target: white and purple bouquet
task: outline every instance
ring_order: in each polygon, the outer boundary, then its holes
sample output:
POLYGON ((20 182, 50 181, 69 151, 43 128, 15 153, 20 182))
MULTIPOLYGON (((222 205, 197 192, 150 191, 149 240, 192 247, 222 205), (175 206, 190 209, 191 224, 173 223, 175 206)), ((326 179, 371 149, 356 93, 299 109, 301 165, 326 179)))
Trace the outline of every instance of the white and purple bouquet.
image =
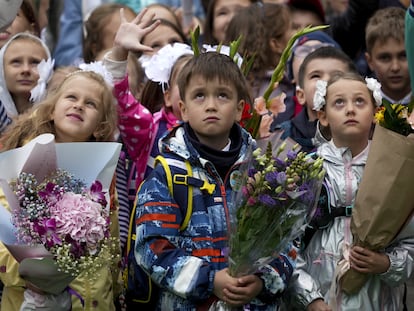
POLYGON ((260 265, 266 264, 285 250, 286 246, 302 233, 307 223, 309 212, 313 210, 319 196, 324 173, 321 158, 313 159, 303 152, 298 152, 296 146, 286 151, 286 142, 278 142, 268 142, 265 152, 259 148, 253 151, 251 159, 240 167, 240 187, 233 192, 231 208, 231 232, 229 240, 229 269, 231 275, 236 276, 250 274, 256 272, 260 265))

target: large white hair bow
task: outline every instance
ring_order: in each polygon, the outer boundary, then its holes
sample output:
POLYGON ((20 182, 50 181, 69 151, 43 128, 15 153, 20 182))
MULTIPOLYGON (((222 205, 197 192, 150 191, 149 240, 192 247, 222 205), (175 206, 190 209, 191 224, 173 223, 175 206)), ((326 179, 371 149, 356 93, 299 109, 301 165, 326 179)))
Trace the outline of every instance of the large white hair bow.
POLYGON ((46 96, 46 87, 53 74, 54 60, 50 58, 46 59, 48 60, 42 60, 37 66, 39 77, 37 84, 31 91, 31 94, 30 99, 33 103, 37 103, 44 99, 46 96))
POLYGON ((193 55, 194 53, 189 45, 182 43, 176 43, 172 44, 168 44, 162 48, 150 58, 146 61, 141 64, 145 69, 145 73, 148 78, 152 81, 160 83, 162 86, 164 92, 166 85, 168 89, 168 82, 170 78, 171 72, 174 65, 178 58, 184 55, 193 55))

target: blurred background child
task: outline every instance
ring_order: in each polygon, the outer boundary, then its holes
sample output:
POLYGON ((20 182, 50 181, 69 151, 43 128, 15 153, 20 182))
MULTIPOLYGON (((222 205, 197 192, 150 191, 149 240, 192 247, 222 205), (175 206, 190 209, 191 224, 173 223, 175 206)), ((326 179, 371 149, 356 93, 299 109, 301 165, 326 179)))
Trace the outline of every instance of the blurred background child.
MULTIPOLYGON (((50 53, 46 45, 37 37, 28 33, 17 33, 1 48, 0 53, 0 133, 11 123, 13 118, 29 109, 34 103, 31 98, 31 91, 38 85, 39 79, 38 65, 43 61, 50 60, 50 53)), ((50 64, 43 75, 41 83, 44 83, 44 88, 52 72, 52 64, 50 64)), ((43 95, 39 94, 40 98, 43 95)))

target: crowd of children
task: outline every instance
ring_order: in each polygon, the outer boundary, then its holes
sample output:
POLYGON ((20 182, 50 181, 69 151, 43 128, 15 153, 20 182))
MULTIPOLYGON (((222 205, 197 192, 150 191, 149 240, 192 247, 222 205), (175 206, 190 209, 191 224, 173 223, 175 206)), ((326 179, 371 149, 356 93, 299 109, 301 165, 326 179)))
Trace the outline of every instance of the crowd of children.
MULTIPOLYGON (((57 142, 120 142, 122 151, 110 190, 111 233, 118 241, 116 256, 120 260, 101 266, 98 280, 89 280, 83 273, 77 276, 66 291, 57 295, 43 292, 21 277, 18 263, 1 242, 0 249, 1 310, 133 310, 126 296, 133 265, 139 266, 149 280, 151 304, 139 300, 139 308, 155 310, 220 310, 221 302, 233 310, 399 310, 412 308, 414 285, 414 219, 407 219, 404 235, 397 234, 392 243, 378 250, 352 245, 351 214, 339 212, 353 206, 369 155, 376 114, 385 99, 391 103, 408 106, 412 100, 410 73, 414 67, 409 61, 405 25, 414 19, 414 0, 386 5, 384 1, 301 1, 219 0, 197 1, 197 15, 189 26, 202 32, 198 37, 191 37, 180 10, 152 0, 137 12, 122 1, 65 2, 61 9, 61 31, 54 48, 46 44, 37 20, 36 1, 23 0, 15 18, 0 34, 0 152, 21 147, 40 134, 53 133, 57 142), (309 156, 322 158, 325 171, 324 188, 332 218, 300 243, 300 238, 271 260, 260 263, 254 273, 236 277, 229 273, 228 250, 230 219, 228 207, 239 168, 256 146, 256 138, 243 125, 256 108, 255 99, 262 96, 271 79, 272 71, 280 61, 286 61, 285 73, 273 90, 271 98, 283 93, 284 107, 279 113, 261 113, 267 132, 283 131, 282 137, 294 140, 309 156), (338 263, 348 257, 351 269, 369 276, 368 280, 355 295, 344 293, 337 279, 338 263), (295 41, 289 59, 283 59, 282 54, 291 37, 305 20, 314 25, 330 24, 330 28, 303 35, 295 41), (239 56, 254 62, 248 67, 219 47, 233 43, 240 35, 239 56), (367 80, 361 73, 368 74, 380 81, 367 80), (172 184, 181 185, 172 191, 172 184), (352 39, 357 28, 359 35, 352 39)), ((0 187, 0 204, 8 205, 0 187)))

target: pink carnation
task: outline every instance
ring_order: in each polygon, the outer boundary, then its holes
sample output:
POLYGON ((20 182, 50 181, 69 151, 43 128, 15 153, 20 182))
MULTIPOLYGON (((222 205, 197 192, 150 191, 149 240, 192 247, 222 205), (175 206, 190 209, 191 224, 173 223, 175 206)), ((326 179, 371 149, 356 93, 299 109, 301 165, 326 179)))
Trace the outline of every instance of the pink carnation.
POLYGON ((107 223, 103 206, 80 194, 76 194, 72 192, 64 193, 62 197, 50 210, 51 215, 56 221, 56 234, 62 237, 69 235, 74 240, 78 242, 86 242, 88 248, 92 253, 97 250, 100 241, 104 240, 107 223))

